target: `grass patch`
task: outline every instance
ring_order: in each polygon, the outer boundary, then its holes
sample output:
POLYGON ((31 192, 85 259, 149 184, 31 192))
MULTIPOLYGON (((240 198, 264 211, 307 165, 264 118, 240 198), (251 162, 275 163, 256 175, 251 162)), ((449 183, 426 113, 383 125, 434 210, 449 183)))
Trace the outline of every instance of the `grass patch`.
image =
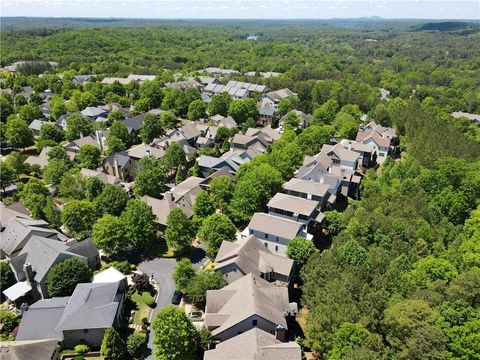
POLYGON ((307 308, 305 307, 301 309, 296 317, 296 320, 299 325, 303 331, 304 333, 306 330, 306 324, 308 312, 309 312, 307 308))
POLYGON ((151 312, 151 307, 148 306, 146 302, 147 297, 146 296, 142 296, 142 294, 136 293, 132 295, 132 300, 136 303, 137 307, 134 314, 133 319, 133 323, 137 325, 142 325, 142 319, 145 318, 149 319, 150 310, 151 312))

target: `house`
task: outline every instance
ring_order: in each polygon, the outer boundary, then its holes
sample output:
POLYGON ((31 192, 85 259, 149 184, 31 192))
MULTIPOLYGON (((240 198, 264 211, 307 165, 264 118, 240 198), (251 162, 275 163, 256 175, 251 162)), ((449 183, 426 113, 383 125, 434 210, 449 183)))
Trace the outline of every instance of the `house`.
MULTIPOLYGON (((25 163, 31 166, 33 165, 37 165, 41 168, 42 168, 48 164, 49 159, 48 155, 49 151, 53 148, 49 147, 44 147, 38 156, 32 155, 28 156, 24 162, 25 163)), ((70 160, 73 161, 76 156, 76 154, 72 152, 67 152, 67 154, 70 160)))
POLYGON ((37 360, 41 359, 50 360, 56 360, 60 359, 58 343, 58 339, 46 339, 44 340, 36 340, 10 341, 0 342, 0 359, 5 360, 37 360))
POLYGON ((137 81, 140 84, 146 81, 152 81, 154 80, 156 76, 154 75, 130 75, 126 78, 111 77, 107 77, 102 80, 102 84, 112 85, 114 82, 118 82, 123 85, 126 85, 133 81, 137 81))
POLYGON ((269 92, 262 96, 260 100, 260 107, 263 108, 269 107, 275 109, 275 111, 278 111, 278 106, 281 100, 291 97, 297 96, 297 94, 287 88, 269 92))
POLYGON ((223 69, 215 67, 209 67, 202 70, 199 72, 206 72, 218 77, 219 76, 227 76, 235 74, 240 74, 238 71, 230 69, 223 69))
POLYGON ((464 117, 472 121, 473 122, 480 124, 480 115, 478 114, 469 113, 465 112, 453 112, 450 114, 453 118, 457 118, 464 117))
POLYGON ((294 264, 293 260, 287 258, 273 253, 268 249, 264 245, 259 239, 252 235, 247 237, 236 240, 235 242, 223 241, 215 259, 215 270, 220 272, 224 275, 226 282, 231 283, 239 279, 245 275, 252 273, 268 281, 276 281, 277 284, 288 285, 293 277, 294 264))
POLYGON ((218 290, 207 290, 204 324, 211 332, 212 338, 216 340, 225 341, 254 328, 257 328, 274 335, 278 325, 288 330, 287 320, 297 314, 297 304, 289 302, 288 289, 267 281, 254 274, 250 273, 218 290))
POLYGON ((214 83, 215 84, 220 84, 220 82, 217 78, 213 77, 201 76, 197 76, 196 78, 190 77, 189 80, 196 79, 203 85, 206 86, 206 85, 214 83))
POLYGON ((51 123, 45 120, 37 119, 35 119, 29 124, 29 129, 31 129, 34 135, 37 136, 40 134, 40 130, 42 126, 42 125, 51 123))
POLYGON ((339 166, 347 169, 356 170, 358 166, 358 161, 359 157, 357 153, 353 151, 348 148, 346 148, 340 144, 332 145, 325 144, 323 145, 320 153, 328 156, 332 161, 333 166, 339 166))
POLYGON ((64 347, 71 348, 81 343, 85 343, 91 347, 100 347, 102 342, 105 330, 110 327, 120 327, 123 313, 124 293, 119 290, 120 283, 85 283, 77 285, 71 297, 57 297, 38 301, 24 311, 16 339, 23 340, 58 339, 64 347))
POLYGON ((296 237, 302 237, 308 239, 312 239, 312 235, 308 234, 307 229, 307 225, 304 223, 280 217, 275 215, 262 213, 254 213, 246 229, 242 233, 243 237, 253 235, 263 242, 264 246, 269 249, 274 253, 285 254, 289 241, 296 237))
POLYGON ((221 169, 225 169, 231 174, 235 174, 238 169, 240 165, 250 161, 251 159, 246 151, 238 150, 230 150, 218 158, 212 156, 204 155, 199 156, 196 160, 199 167, 201 176, 206 177, 215 172, 221 169))
POLYGON ((154 148, 156 148, 164 152, 171 144, 176 143, 182 146, 183 149, 187 158, 190 159, 195 156, 197 149, 190 145, 189 141, 184 137, 180 131, 174 133, 170 133, 173 139, 169 138, 168 136, 161 138, 154 138, 151 144, 154 148))
POLYGON ((71 77, 71 79, 74 84, 78 85, 82 85, 86 82, 90 80, 92 78, 96 76, 97 75, 76 75, 71 77))
POLYGON ((281 133, 278 129, 274 129, 269 125, 266 126, 262 128, 248 128, 245 134, 245 135, 250 136, 261 136, 263 140, 270 144, 277 140, 281 137, 281 133))
POLYGON ((236 122, 231 116, 224 117, 221 115, 217 114, 215 115, 210 117, 209 120, 217 126, 220 127, 224 127, 229 129, 236 128, 238 126, 236 122))
MULTIPOLYGON (((297 110, 292 110, 291 112, 295 113, 299 119, 299 127, 302 128, 306 128, 309 124, 311 120, 311 116, 313 116, 309 114, 305 114, 304 112, 297 110)), ((284 122, 286 115, 284 115, 281 119, 280 118, 279 125, 284 127, 284 122)))
POLYGON ((60 115, 60 117, 56 120, 55 125, 61 129, 64 130, 66 130, 67 126, 67 119, 75 113, 72 112, 68 112, 68 113, 60 115))
POLYGON ((69 153, 73 153, 76 157, 78 154, 82 146, 88 144, 96 147, 100 150, 102 150, 102 142, 98 140, 97 136, 93 134, 92 134, 82 137, 64 145, 63 146, 66 152, 69 153))
POLYGON ((199 91, 202 91, 204 87, 205 86, 194 79, 188 79, 190 80, 181 81, 169 82, 165 83, 165 87, 167 88, 174 89, 185 90, 189 88, 193 88, 199 91))
POLYGON ((248 98, 251 92, 255 92, 264 93, 266 89, 266 86, 262 85, 247 83, 239 81, 230 80, 226 85, 215 84, 213 83, 209 84, 204 88, 204 92, 210 96, 224 92, 229 94, 232 98, 237 99, 244 99, 248 98))
POLYGON ((278 193, 268 202, 267 206, 269 210, 269 214, 292 220, 306 224, 308 226, 312 222, 317 221, 317 217, 320 215, 322 220, 324 215, 319 212, 319 202, 282 193, 278 193))
POLYGON ((129 156, 132 161, 132 166, 138 169, 138 164, 140 160, 144 157, 148 157, 152 156, 153 158, 158 159, 166 153, 163 149, 146 144, 142 144, 137 145, 133 146, 130 149, 126 150, 126 154, 129 156))
POLYGON ((90 106, 81 111, 81 113, 83 116, 92 120, 96 120, 99 117, 103 117, 107 115, 107 112, 103 107, 99 106, 93 107, 90 106))
POLYGON ((39 236, 49 238, 56 240, 67 241, 66 237, 55 230, 50 228, 48 223, 43 220, 35 220, 28 218, 15 217, 6 223, 4 229, 0 234, 0 254, 2 259, 6 257, 13 258, 19 254, 22 249, 23 249, 33 236, 39 236))
POLYGON ((96 177, 100 180, 106 185, 112 184, 115 185, 120 185, 121 182, 119 178, 97 170, 83 168, 80 170, 80 174, 86 177, 96 177))
POLYGON ((144 117, 145 119, 146 114, 142 114, 122 120, 123 124, 125 125, 130 136, 133 144, 138 144, 139 140, 140 131, 143 125, 144 117))
POLYGON ((320 153, 313 156, 305 156, 303 164, 297 171, 295 174, 295 178, 329 185, 329 192, 334 196, 336 196, 341 186, 342 179, 332 173, 332 159, 325 154, 320 153))
POLYGON ((271 124, 274 117, 275 111, 276 110, 272 107, 262 107, 258 109, 259 111, 259 113, 258 122, 263 125, 271 124))
POLYGON ((120 152, 113 155, 107 157, 103 160, 102 167, 103 171, 109 175, 114 176, 119 179, 123 181, 131 180, 133 176, 133 170, 135 166, 134 162, 126 152, 120 152))
POLYGON ((392 143, 396 138, 396 129, 382 126, 372 121, 367 124, 361 127, 356 136, 356 141, 360 142, 364 144, 372 146, 374 150, 374 162, 381 164, 385 161, 386 157, 391 149, 392 143))
POLYGON ((17 218, 26 219, 32 220, 27 209, 23 205, 21 202, 14 203, 7 206, 2 202, 0 202, 0 232, 3 232, 5 229, 7 224, 12 220, 17 218), (20 208, 16 208, 16 204, 20 204, 20 208))
POLYGON ((266 152, 268 143, 261 135, 253 136, 239 134, 235 134, 231 142, 230 150, 242 150, 246 151, 249 157, 253 159, 257 155, 262 154, 266 152))
POLYGON ((282 187, 285 193, 294 196, 318 202, 320 210, 327 205, 327 201, 330 196, 330 185, 310 180, 305 180, 296 178, 292 178, 287 182, 282 185, 282 187))
MULTIPOLYGON (((164 232, 167 227, 167 220, 168 216, 172 210, 179 207, 177 203, 173 199, 172 194, 168 194, 161 199, 160 199, 145 195, 140 199, 144 202, 151 207, 152 211, 156 218, 156 222, 158 227, 160 231, 164 232)), ((190 218, 193 216, 193 210, 189 209, 182 209, 186 216, 190 218)))
MULTIPOLYGON (((57 240, 37 236, 33 236, 18 255, 10 261, 10 266, 15 277, 18 283, 12 286, 17 286, 19 283, 26 282, 31 289, 30 294, 33 299, 48 298, 46 283, 47 274, 51 267, 69 258, 75 257, 89 265, 89 260, 88 255, 91 255, 89 247, 94 249, 94 254, 93 258, 98 260, 90 260, 93 265, 99 265, 99 255, 97 250, 91 241, 87 242, 89 246, 77 247, 75 251, 71 251, 69 246, 57 240)), ((7 295, 12 302, 18 299, 13 298, 7 295)), ((15 293, 23 297, 24 294, 15 293)))
POLYGON ((285 330, 280 327, 275 330, 275 335, 255 327, 216 345, 215 349, 207 350, 204 354, 204 360, 298 360, 302 360, 302 354, 300 346, 295 341, 286 342, 282 337, 285 330))
POLYGON ((375 150, 374 150, 373 146, 369 145, 353 140, 344 139, 339 142, 343 147, 351 151, 358 153, 358 160, 362 167, 369 167, 371 162, 372 156, 375 150))

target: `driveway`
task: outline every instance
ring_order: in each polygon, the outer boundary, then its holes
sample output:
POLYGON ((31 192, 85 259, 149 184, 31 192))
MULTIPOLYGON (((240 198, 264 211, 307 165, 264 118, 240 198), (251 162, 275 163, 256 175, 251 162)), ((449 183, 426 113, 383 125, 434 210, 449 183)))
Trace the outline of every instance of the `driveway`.
MULTIPOLYGON (((155 319, 157 312, 169 305, 175 290, 175 284, 172 277, 174 269, 177 263, 177 259, 160 258, 156 258, 151 260, 147 260, 139 264, 137 268, 149 276, 153 274, 153 276, 159 287, 159 293, 156 306, 152 311, 151 316, 152 321, 155 319)), ((199 247, 193 248, 189 254, 185 256, 190 259, 194 267, 198 269, 208 259, 204 248, 201 244, 199 247)), ((150 327, 151 332, 149 337, 148 348, 150 350, 150 354, 145 358, 148 360, 154 360, 153 355, 153 331, 150 327)))

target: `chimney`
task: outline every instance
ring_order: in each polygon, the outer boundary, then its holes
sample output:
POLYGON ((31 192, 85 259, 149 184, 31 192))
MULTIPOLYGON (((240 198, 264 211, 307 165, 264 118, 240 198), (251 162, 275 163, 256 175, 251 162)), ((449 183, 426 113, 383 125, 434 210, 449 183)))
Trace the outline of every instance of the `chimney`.
POLYGON ((29 285, 33 285, 31 284, 34 283, 34 278, 32 266, 30 263, 26 262, 23 266, 23 270, 27 281, 29 285))
MULTIPOLYGON (((307 198, 308 200, 312 200, 312 194, 309 192, 307 192, 307 198)), ((322 183, 323 177, 320 179, 322 181, 319 183, 322 183)))
POLYGON ((80 132, 80 138, 83 138, 83 134, 84 133, 80 132))
POLYGON ((114 173, 117 178, 120 178, 120 174, 118 161, 118 157, 116 154, 114 157, 114 173))
POLYGON ((169 191, 168 191, 164 193, 165 198, 170 201, 173 201, 173 193, 169 191))
POLYGON ((329 174, 332 174, 332 168, 330 165, 328 169, 329 174))
POLYGON ((276 326, 275 332, 275 336, 276 340, 283 342, 285 342, 286 332, 285 328, 281 325, 280 324, 276 326))
MULTIPOLYGON (((103 150, 103 144, 100 138, 100 133, 98 129, 95 132, 96 141, 98 145, 100 148, 100 150, 103 150)), ((81 137, 83 137, 82 135, 81 137)))
POLYGON ((350 141, 348 144, 348 150, 351 151, 352 145, 352 144, 350 141))
POLYGON ((151 156, 151 151, 148 147, 146 150, 146 156, 149 157, 151 156))
POLYGON ((29 307, 27 303, 22 303, 20 307, 21 312, 22 314, 26 311, 27 311, 29 307))
MULTIPOLYGON (((322 175, 319 180, 320 184, 324 184, 324 178, 322 175)), ((307 197, 308 199, 308 196, 307 197)))

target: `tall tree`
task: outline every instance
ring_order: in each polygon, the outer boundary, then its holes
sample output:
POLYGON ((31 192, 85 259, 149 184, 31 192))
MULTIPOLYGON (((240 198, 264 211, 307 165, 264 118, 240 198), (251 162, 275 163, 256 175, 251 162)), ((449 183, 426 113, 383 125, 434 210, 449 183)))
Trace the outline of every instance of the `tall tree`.
POLYGON ((191 222, 180 208, 176 208, 171 210, 167 218, 167 228, 165 232, 165 237, 168 247, 176 252, 182 252, 188 249, 191 245, 194 234, 194 230, 191 222))
POLYGON ((94 132, 94 122, 84 117, 80 114, 72 114, 66 121, 67 125, 66 128, 65 135, 68 141, 72 141, 81 137, 82 136, 87 136, 94 132))
POLYGON ((53 297, 70 296, 73 292, 77 284, 90 282, 92 272, 85 262, 76 257, 71 257, 56 264, 51 267, 47 274, 46 283, 49 297, 53 297))
POLYGON ((96 247, 114 256, 129 246, 126 236, 126 229, 122 219, 107 213, 97 220, 93 227, 92 239, 96 247))
POLYGON ((207 252, 211 255, 215 255, 218 251, 222 242, 225 241, 234 241, 236 233, 236 227, 227 216, 220 214, 212 214, 206 218, 203 222, 198 234, 199 238, 202 243, 206 243, 207 247, 207 252))
POLYGON ((161 121, 156 115, 152 114, 147 114, 144 119, 142 127, 140 131, 140 136, 143 142, 148 144, 155 138, 160 137, 165 131, 161 121))
POLYGON ((12 117, 7 120, 6 126, 6 130, 5 134, 7 142, 11 147, 18 148, 25 148, 33 144, 34 140, 32 131, 28 128, 28 124, 23 120, 16 117, 12 117))
POLYGON ((101 355, 106 359, 111 360, 122 360, 127 358, 126 345, 124 341, 120 336, 120 334, 113 328, 111 327, 106 329, 104 335, 100 351, 101 355))
POLYGON ((134 199, 130 199, 127 203, 125 210, 121 213, 121 218, 127 230, 126 236, 130 245, 139 249, 145 249, 150 247, 157 238, 156 233, 156 218, 149 206, 142 201, 134 199))
POLYGON ((95 169, 100 165, 100 159, 101 153, 98 147, 90 144, 82 145, 76 159, 78 163, 78 167, 82 168, 95 169))
POLYGON ((72 200, 64 206, 61 217, 62 222, 68 230, 68 232, 77 238, 81 239, 84 238, 90 234, 93 226, 97 218, 97 214, 95 206, 89 200, 72 200))

